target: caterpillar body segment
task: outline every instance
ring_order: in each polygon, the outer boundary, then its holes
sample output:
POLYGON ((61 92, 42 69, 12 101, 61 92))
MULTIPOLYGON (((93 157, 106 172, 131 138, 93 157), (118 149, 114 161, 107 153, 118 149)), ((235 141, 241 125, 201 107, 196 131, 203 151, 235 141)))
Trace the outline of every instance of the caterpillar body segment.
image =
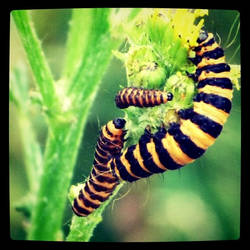
POLYGON ((121 149, 123 148, 124 138, 126 131, 123 129, 126 121, 123 119, 117 118, 117 119, 110 121, 105 125, 101 129, 100 133, 95 150, 95 154, 93 166, 88 180, 84 184, 83 188, 79 192, 78 196, 74 200, 72 206, 74 213, 79 216, 86 216, 90 214, 102 204, 102 203, 108 199, 119 182, 118 178, 112 174, 112 172, 107 164, 111 157, 120 153, 121 149))
MULTIPOLYGON (((230 77, 230 67, 226 62, 224 51, 215 40, 213 34, 202 31, 197 41, 198 45, 194 47, 195 57, 190 59, 196 66, 196 70, 194 74, 187 74, 197 82, 197 93, 193 99, 193 107, 185 109, 178 110, 179 121, 170 123, 168 129, 160 127, 154 135, 146 128, 144 133, 140 138, 137 144, 132 145, 123 150, 123 145, 125 132, 124 127, 125 123, 122 119, 110 122, 102 128, 96 147, 94 165, 89 178, 73 202, 72 206, 75 213, 80 216, 86 216, 100 206, 100 204, 109 198, 119 181, 133 182, 143 178, 147 178, 152 175, 158 173, 162 173, 168 170, 176 170, 194 161, 203 155, 206 151, 216 140, 222 131, 223 127, 229 116, 232 105, 233 91, 233 86, 230 77)), ((130 106, 143 107, 152 107, 165 103, 173 98, 171 93, 155 90, 151 90, 129 87, 120 91, 117 95, 115 99, 117 107, 122 108, 126 108, 130 106)))
POLYGON ((159 90, 138 88, 134 87, 128 87, 119 91, 115 98, 116 106, 121 109, 127 108, 130 106, 141 107, 139 108, 148 107, 152 107, 160 105, 172 100, 174 98, 173 97, 172 93, 159 90))

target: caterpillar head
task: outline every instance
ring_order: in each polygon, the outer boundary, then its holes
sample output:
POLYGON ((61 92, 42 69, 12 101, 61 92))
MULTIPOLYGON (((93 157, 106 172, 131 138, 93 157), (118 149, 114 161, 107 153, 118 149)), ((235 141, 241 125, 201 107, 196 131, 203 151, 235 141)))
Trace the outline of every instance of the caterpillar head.
POLYGON ((196 41, 199 43, 200 43, 206 40, 208 36, 208 33, 206 31, 202 30, 201 29, 198 40, 196 41))
POLYGON ((113 120, 113 121, 115 128, 120 129, 124 128, 126 121, 126 120, 121 118, 117 118, 113 120))

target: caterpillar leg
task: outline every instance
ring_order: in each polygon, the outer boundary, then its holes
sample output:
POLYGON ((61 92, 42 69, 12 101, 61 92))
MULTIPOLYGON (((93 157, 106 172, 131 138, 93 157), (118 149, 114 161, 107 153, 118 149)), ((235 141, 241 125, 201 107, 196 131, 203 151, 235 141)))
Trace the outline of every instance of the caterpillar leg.
MULTIPOLYGON (((199 77, 195 74, 197 73, 190 73, 186 71, 186 75, 190 78, 195 82, 197 82, 198 78, 199 77)), ((192 60, 192 59, 191 58, 191 60, 192 60)))

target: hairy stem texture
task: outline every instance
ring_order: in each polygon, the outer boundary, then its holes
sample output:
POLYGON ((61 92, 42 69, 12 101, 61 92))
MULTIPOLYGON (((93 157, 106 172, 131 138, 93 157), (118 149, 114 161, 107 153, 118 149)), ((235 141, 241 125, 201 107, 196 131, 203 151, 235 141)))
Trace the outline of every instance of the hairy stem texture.
POLYGON ((30 65, 33 72, 34 77, 39 89, 42 96, 43 102, 44 107, 48 110, 52 109, 52 106, 56 104, 55 88, 54 83, 53 77, 44 54, 41 45, 40 41, 38 38, 31 21, 28 11, 24 10, 19 10, 11 12, 14 19, 16 25, 28 59, 30 65))

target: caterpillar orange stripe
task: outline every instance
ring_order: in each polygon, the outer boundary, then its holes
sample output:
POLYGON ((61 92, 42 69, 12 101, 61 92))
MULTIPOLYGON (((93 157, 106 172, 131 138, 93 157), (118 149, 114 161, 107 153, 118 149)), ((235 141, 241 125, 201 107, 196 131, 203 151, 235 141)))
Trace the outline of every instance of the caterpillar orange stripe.
MULTIPOLYGON (((224 124, 228 118, 231 108, 231 102, 233 94, 233 89, 230 77, 230 67, 225 61, 224 51, 214 39, 213 34, 201 31, 198 40, 198 46, 192 49, 196 52, 195 57, 189 59, 197 66, 195 74, 188 75, 198 82, 198 93, 193 100, 193 108, 186 109, 177 111, 180 118, 180 123, 171 123, 169 129, 161 128, 153 135, 146 129, 144 134, 140 138, 138 143, 129 147, 117 156, 110 159, 108 165, 112 170, 115 176, 121 180, 132 182, 141 178, 145 178, 155 173, 162 173, 168 169, 171 170, 177 169, 193 161, 203 155, 208 147, 212 145, 221 132, 224 124)), ((126 101, 124 107, 134 101, 128 101, 128 97, 126 101)), ((126 96, 126 92, 122 91, 120 98, 126 96)), ((127 92, 130 97, 131 92, 127 92)))
POLYGON ((83 189, 81 189, 78 195, 74 200, 72 204, 72 208, 75 214, 79 216, 86 216, 93 212, 97 208, 101 205, 101 203, 108 199, 119 182, 116 176, 115 177, 107 166, 107 164, 111 157, 116 155, 120 153, 121 149, 123 148, 124 138, 126 131, 123 129, 126 121, 123 119, 117 118, 116 120, 110 121, 105 125, 101 128, 100 134, 95 150, 95 155, 93 167, 89 179, 85 183, 83 189))
POLYGON ((130 106, 143 107, 151 107, 163 104, 173 99, 173 97, 172 93, 158 90, 153 90, 131 87, 127 87, 129 88, 125 88, 118 92, 118 93, 115 98, 116 106, 122 109, 130 106))

